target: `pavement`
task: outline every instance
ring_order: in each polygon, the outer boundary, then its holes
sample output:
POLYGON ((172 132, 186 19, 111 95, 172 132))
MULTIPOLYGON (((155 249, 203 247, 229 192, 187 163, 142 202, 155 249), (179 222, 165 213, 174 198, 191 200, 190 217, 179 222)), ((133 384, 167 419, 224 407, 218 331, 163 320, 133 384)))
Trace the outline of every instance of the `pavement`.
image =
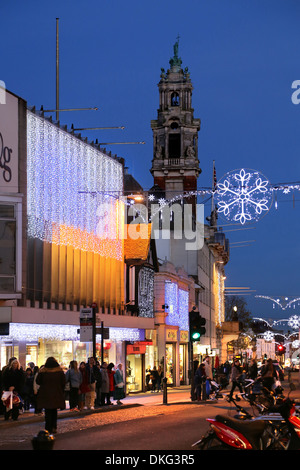
MULTIPOLYGON (((164 401, 162 392, 156 393, 147 392, 128 395, 123 401, 121 405, 114 404, 110 406, 99 407, 92 410, 85 409, 79 412, 70 410, 67 401, 65 410, 58 410, 58 419, 64 419, 77 416, 92 415, 96 413, 104 413, 111 412, 122 409, 128 409, 143 406, 182 404, 201 404, 212 405, 219 402, 216 400, 209 400, 197 402, 191 400, 190 385, 184 385, 184 386, 168 388, 166 401, 164 401)), ((18 420, 14 421, 11 418, 5 422, 4 415, 0 416, 0 429, 11 428, 11 427, 24 425, 32 423, 44 422, 44 415, 36 415, 33 409, 20 413, 18 420)), ((300 403, 300 384, 299 373, 293 373, 291 379, 296 387, 295 391, 291 392, 291 397, 300 403)), ((289 382, 287 376, 282 383, 284 390, 284 395, 287 396, 289 389, 289 382)), ((222 393, 224 397, 229 393, 230 389, 228 386, 222 393)))
MULTIPOLYGON (((58 419, 63 419, 71 417, 76 417, 98 413, 104 413, 123 409, 127 409, 142 406, 163 405, 163 392, 156 393, 146 392, 144 393, 140 393, 129 395, 122 401, 122 405, 117 405, 116 401, 112 406, 105 406, 93 409, 84 409, 80 411, 76 411, 70 410, 68 401, 66 401, 66 409, 62 410, 58 410, 58 419)), ((44 422, 44 414, 38 415, 35 414, 33 408, 28 411, 24 411, 19 414, 18 420, 14 421, 11 418, 5 422, 3 415, 0 415, 0 429, 10 427, 23 425, 31 423, 44 422)), ((167 400, 166 404, 183 403, 192 403, 190 397, 190 386, 183 386, 177 387, 168 388, 167 395, 167 400)))

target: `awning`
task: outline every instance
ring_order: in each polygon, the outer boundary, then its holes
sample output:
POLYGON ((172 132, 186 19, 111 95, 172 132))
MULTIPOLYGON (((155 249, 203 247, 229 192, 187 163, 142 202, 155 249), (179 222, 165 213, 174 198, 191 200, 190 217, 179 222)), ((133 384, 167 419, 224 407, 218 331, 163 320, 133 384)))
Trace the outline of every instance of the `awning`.
POLYGON ((124 241, 124 250, 125 260, 147 260, 149 252, 151 233, 151 224, 128 224, 125 228, 127 236, 124 241))

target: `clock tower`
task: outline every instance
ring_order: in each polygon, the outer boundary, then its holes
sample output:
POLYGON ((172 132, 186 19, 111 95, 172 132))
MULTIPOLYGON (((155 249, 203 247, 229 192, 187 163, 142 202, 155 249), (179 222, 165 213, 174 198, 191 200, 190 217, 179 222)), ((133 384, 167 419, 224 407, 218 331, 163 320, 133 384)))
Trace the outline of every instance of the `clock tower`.
POLYGON ((166 73, 162 67, 159 85, 159 108, 157 112, 157 119, 150 122, 153 133, 153 157, 151 170, 154 180, 154 186, 163 191, 167 200, 188 191, 197 191, 197 179, 201 171, 198 156, 198 133, 200 129, 200 119, 194 118, 194 111, 192 107, 192 85, 188 68, 182 69, 182 61, 178 54, 179 39, 173 46, 174 54, 169 62, 170 66, 166 73))

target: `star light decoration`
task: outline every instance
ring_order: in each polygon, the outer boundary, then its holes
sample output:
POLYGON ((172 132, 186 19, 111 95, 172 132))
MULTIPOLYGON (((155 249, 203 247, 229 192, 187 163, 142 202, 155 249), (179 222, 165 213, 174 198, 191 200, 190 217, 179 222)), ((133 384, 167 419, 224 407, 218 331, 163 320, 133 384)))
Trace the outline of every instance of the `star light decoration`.
POLYGON ((217 204, 218 212, 224 215, 227 219, 235 222, 239 222, 243 225, 249 222, 258 220, 269 211, 272 204, 273 194, 270 190, 270 183, 263 175, 256 171, 242 169, 227 173, 223 179, 217 185, 217 191, 215 196, 215 200, 217 204))

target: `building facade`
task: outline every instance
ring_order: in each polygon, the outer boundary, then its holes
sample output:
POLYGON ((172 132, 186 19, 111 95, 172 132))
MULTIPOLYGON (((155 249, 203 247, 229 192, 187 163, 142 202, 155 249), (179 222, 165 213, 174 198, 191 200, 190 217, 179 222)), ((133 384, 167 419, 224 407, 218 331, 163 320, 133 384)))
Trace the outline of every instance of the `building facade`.
MULTIPOLYGON (((153 136, 153 157, 151 169, 154 184, 150 191, 151 203, 161 204, 157 225, 162 228, 163 236, 157 238, 156 242, 158 259, 170 262, 177 269, 183 269, 192 283, 193 298, 192 305, 206 320, 206 333, 193 347, 193 360, 202 361, 207 354, 214 360, 217 356, 221 360, 222 350, 221 343, 222 337, 221 330, 224 319, 224 292, 225 266, 229 259, 229 244, 223 233, 216 226, 216 212, 213 206, 209 224, 204 222, 204 209, 198 197, 198 178, 201 173, 198 148, 198 135, 201 125, 200 119, 194 117, 194 110, 192 106, 192 92, 193 88, 188 68, 182 69, 182 61, 178 54, 178 41, 174 46, 174 56, 169 60, 170 67, 166 72, 163 68, 158 85, 159 103, 156 120, 151 121, 153 136), (194 234, 195 240, 190 238, 194 234)), ((158 305, 155 314, 156 320, 163 315, 158 305)))
MULTIPOLYGON (((24 368, 29 361, 41 366, 48 356, 55 356, 64 367, 68 367, 70 360, 85 361, 94 353, 99 359, 115 363, 123 363, 125 369, 128 346, 143 345, 143 355, 153 355, 153 341, 146 341, 154 329, 153 308, 152 315, 136 316, 126 307, 126 284, 128 280, 125 261, 124 182, 124 160, 107 153, 93 142, 89 142, 60 124, 44 117, 43 113, 27 107, 27 102, 6 90, 6 104, 0 106, 1 160, 0 205, 0 222, 1 226, 0 263, 0 360, 2 368, 12 356, 18 357, 24 368), (96 336, 96 351, 92 351, 93 341, 80 341, 80 311, 87 306, 96 306, 96 327, 102 324, 109 329, 109 338, 104 340, 104 354, 101 358, 101 336, 96 336)), ((143 390, 143 370, 138 364, 135 373, 141 377, 137 389, 143 390)))

